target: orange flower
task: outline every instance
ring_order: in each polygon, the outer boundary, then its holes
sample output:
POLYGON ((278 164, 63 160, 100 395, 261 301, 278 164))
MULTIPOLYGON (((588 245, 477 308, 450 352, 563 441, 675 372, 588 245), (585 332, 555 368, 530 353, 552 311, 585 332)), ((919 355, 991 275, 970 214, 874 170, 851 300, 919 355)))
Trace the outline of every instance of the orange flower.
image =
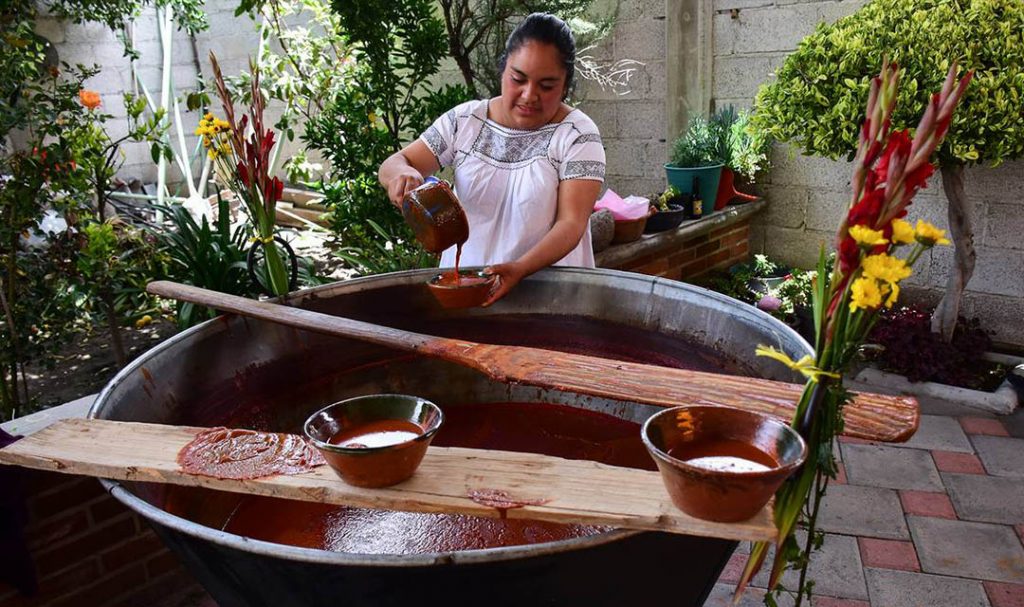
POLYGON ((101 105, 101 100, 100 96, 97 92, 84 89, 79 91, 79 99, 83 106, 91 110, 95 109, 101 105))

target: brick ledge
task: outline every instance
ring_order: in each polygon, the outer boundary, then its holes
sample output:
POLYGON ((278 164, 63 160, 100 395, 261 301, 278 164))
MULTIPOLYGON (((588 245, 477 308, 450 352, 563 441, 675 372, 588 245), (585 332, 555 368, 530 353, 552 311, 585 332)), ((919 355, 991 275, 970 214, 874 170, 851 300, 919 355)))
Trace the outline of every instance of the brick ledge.
POLYGON ((769 204, 762 198, 749 203, 727 207, 721 211, 715 212, 705 218, 685 222, 676 229, 650 234, 644 234, 639 240, 619 245, 612 245, 595 255, 596 267, 618 268, 633 260, 666 248, 672 245, 680 245, 694 238, 711 232, 717 229, 739 223, 763 210, 769 204))

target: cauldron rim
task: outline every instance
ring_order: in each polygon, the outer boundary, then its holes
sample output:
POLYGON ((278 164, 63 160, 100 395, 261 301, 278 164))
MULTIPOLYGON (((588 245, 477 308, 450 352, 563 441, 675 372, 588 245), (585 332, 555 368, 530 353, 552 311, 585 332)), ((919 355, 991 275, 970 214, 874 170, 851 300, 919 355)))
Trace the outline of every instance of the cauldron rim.
MULTIPOLYGON (((214 544, 259 555, 319 564, 389 567, 418 567, 445 564, 487 563, 529 558, 593 547, 641 534, 657 533, 618 529, 582 537, 525 545, 402 555, 341 552, 293 546, 249 538, 197 523, 170 513, 136 495, 120 482, 101 478, 101 483, 112 496, 130 509, 156 524, 214 544)), ((559 274, 587 274, 614 277, 618 280, 650 285, 649 294, 654 294, 660 284, 670 285, 673 290, 683 289, 723 305, 732 312, 751 316, 804 345, 809 353, 811 348, 792 328, 753 306, 738 307, 736 301, 724 295, 697 286, 662 278, 615 270, 568 267, 551 267, 537 273, 525 280, 543 280, 559 274)), ((436 268, 425 268, 349 279, 294 292, 282 298, 285 302, 298 305, 305 301, 334 296, 337 291, 358 292, 366 285, 377 287, 399 286, 424 282, 436 273, 436 268)), ((121 383, 134 374, 153 356, 203 332, 219 330, 217 324, 225 322, 218 316, 177 334, 148 350, 123 368, 101 391, 87 414, 87 418, 98 418, 107 398, 121 383)))

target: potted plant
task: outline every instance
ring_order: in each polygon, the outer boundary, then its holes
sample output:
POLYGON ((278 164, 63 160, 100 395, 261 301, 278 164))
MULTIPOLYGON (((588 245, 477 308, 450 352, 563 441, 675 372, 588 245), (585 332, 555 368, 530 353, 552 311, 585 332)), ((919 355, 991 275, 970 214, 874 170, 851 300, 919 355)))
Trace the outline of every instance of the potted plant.
POLYGON ((719 123, 720 132, 726 138, 725 147, 727 153, 719 184, 715 206, 715 210, 720 210, 730 203, 741 203, 756 200, 757 197, 737 191, 735 187, 736 176, 747 183, 753 182, 756 174, 767 167, 767 156, 770 140, 763 131, 753 128, 751 124, 751 113, 745 110, 736 112, 732 105, 715 114, 713 120, 719 123))
POLYGON ((703 215, 709 215, 714 209, 720 175, 727 153, 726 144, 728 139, 724 135, 720 124, 698 115, 692 118, 685 133, 674 141, 670 162, 664 165, 669 185, 676 187, 682 193, 694 193, 694 184, 699 186, 698 192, 702 202, 703 215))
POLYGON ((654 212, 649 217, 644 230, 645 233, 653 233, 673 229, 679 226, 686 217, 686 196, 674 186, 670 185, 665 191, 658 195, 653 197, 651 207, 654 212))

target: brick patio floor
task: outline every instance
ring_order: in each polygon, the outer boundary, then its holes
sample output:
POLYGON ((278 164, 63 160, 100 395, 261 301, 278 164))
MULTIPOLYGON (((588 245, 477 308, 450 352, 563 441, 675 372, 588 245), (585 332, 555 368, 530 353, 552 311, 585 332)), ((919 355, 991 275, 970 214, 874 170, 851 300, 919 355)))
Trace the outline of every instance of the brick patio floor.
MULTIPOLYGON (((841 440, 842 471, 839 482, 830 486, 820 523, 827 535, 822 550, 815 555, 811 570, 816 592, 808 607, 1024 607, 1024 409, 1004 418, 981 417, 973 413, 940 408, 941 414, 929 414, 928 402, 923 402, 920 430, 908 443, 897 445, 841 440)), ((728 607, 750 545, 741 544, 704 605, 708 607, 728 607)), ((187 595, 170 599, 159 607, 217 607, 202 591, 191 590, 187 595)), ((766 577, 763 571, 739 602, 740 607, 762 606, 766 577)), ((783 578, 792 585, 793 575, 783 578)), ((785 598, 779 605, 792 605, 785 598)))
MULTIPOLYGON (((1024 607, 1024 409, 1004 418, 984 417, 963 411, 928 414, 928 403, 922 402, 922 419, 918 433, 906 444, 896 445, 840 440, 840 455, 844 463, 838 484, 831 484, 820 520, 826 536, 822 551, 816 554, 810 570, 816 591, 809 607, 1024 607)), ((705 604, 709 607, 731 606, 733 591, 750 547, 741 544, 705 604)), ((739 603, 743 607, 762 606, 765 580, 763 572, 739 603)))

